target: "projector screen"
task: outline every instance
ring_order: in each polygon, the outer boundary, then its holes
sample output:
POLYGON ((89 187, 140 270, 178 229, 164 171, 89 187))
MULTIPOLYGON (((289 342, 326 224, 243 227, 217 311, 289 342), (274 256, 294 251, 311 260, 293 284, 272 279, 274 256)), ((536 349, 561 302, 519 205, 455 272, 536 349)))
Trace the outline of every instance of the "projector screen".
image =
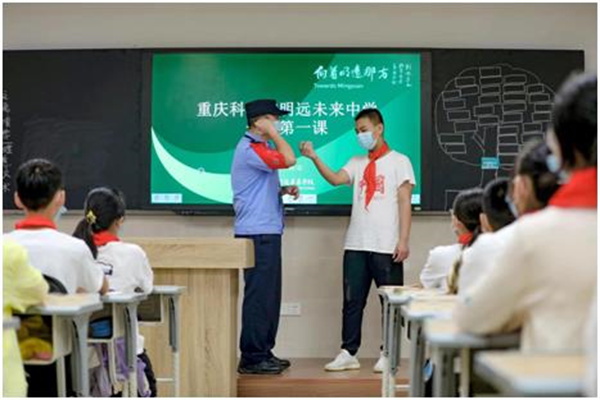
POLYGON ((348 207, 353 199, 349 186, 333 187, 322 178, 311 161, 301 156, 298 147, 301 141, 312 141, 320 157, 334 170, 340 169, 351 157, 367 153, 357 144, 353 117, 363 108, 379 108, 386 124, 384 136, 391 148, 408 156, 412 163, 417 181, 412 200, 415 206, 421 202, 421 150, 423 99, 422 55, 418 52, 278 52, 166 52, 152 54, 150 86, 150 182, 149 205, 154 206, 201 210, 209 207, 231 205, 232 199, 230 172, 234 149, 246 130, 247 123, 243 103, 257 99, 275 99, 281 107, 291 113, 282 119, 282 134, 296 152, 298 160, 294 167, 280 171, 281 185, 298 185, 302 194, 296 202, 286 195, 283 202, 307 207, 318 213, 320 208, 348 207))

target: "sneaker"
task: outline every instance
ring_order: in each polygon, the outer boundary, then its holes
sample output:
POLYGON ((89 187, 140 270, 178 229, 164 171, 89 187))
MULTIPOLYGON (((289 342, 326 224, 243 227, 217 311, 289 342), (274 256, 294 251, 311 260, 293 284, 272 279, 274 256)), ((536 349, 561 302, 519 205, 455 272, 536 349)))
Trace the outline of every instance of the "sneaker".
POLYGON ((353 356, 346 350, 343 348, 336 358, 325 366, 325 371, 339 371, 359 369, 360 368, 360 364, 357 358, 353 356))
POLYGON ((374 366, 373 368, 373 372, 378 373, 382 373, 384 369, 385 363, 386 361, 383 355, 383 351, 382 353, 381 351, 380 356, 377 362, 374 366))

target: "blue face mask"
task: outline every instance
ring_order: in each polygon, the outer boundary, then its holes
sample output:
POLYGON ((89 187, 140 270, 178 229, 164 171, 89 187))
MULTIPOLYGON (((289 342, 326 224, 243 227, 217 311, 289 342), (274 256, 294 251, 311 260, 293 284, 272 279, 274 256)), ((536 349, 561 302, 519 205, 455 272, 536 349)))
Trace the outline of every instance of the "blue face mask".
POLYGON ((56 214, 54 218, 54 222, 57 223, 59 223, 58 222, 62 216, 64 214, 68 211, 66 207, 65 206, 61 206, 61 207, 56 214))
POLYGON ((370 151, 374 148, 376 144, 376 140, 374 139, 373 134, 372 132, 360 132, 362 133, 358 133, 357 138, 359 145, 366 150, 370 151))
POLYGON ((559 159, 552 153, 546 156, 546 164, 550 172, 556 174, 561 182, 565 182, 568 178, 567 174, 561 167, 559 159))
POLYGON ((519 213, 517 208, 513 201, 512 201, 508 195, 505 196, 505 201, 507 204, 509 209, 515 218, 517 218, 519 217, 519 213))

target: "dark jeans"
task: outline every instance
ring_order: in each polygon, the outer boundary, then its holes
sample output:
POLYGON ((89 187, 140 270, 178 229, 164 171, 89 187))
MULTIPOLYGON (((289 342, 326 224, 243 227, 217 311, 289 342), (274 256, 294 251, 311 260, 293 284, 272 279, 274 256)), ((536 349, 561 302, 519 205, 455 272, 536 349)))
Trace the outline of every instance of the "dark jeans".
POLYGON ((242 365, 250 365, 259 363, 274 356, 271 351, 274 347, 278 328, 281 303, 282 270, 281 253, 281 235, 271 234, 264 235, 238 236, 252 239, 254 244, 255 263, 254 267, 244 271, 245 286, 242 313, 242 326, 240 344, 242 365))
POLYGON ((403 264, 394 262, 391 254, 386 254, 363 251, 346 250, 344 254, 343 277, 344 300, 343 307, 342 348, 347 350, 350 354, 356 355, 361 343, 361 333, 363 314, 372 281, 374 281, 377 287, 384 285, 403 285, 403 264))

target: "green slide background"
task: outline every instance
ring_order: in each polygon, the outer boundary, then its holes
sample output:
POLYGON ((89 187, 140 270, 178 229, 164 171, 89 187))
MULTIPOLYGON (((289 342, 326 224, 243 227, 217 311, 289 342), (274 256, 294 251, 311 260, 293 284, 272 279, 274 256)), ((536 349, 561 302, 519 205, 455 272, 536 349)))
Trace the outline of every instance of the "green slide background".
MULTIPOLYGON (((231 204, 230 168, 234 150, 246 127, 246 118, 241 113, 225 116, 199 116, 199 103, 210 102, 212 112, 216 103, 241 103, 260 98, 272 98, 281 103, 293 102, 297 111, 298 103, 309 102, 312 116, 295 115, 284 118, 294 124, 294 132, 284 136, 295 150, 303 140, 312 140, 319 155, 335 170, 339 169, 353 156, 366 153, 356 143, 353 115, 345 108, 354 102, 362 108, 365 103, 374 102, 383 114, 385 122, 385 138, 391 148, 408 156, 412 163, 417 181, 413 194, 420 195, 421 157, 421 109, 420 54, 362 53, 244 53, 228 54, 170 53, 154 55, 152 73, 151 183, 150 193, 153 204, 231 204), (326 120, 327 135, 316 135, 312 127, 319 120, 326 120), (343 116, 331 115, 331 105, 337 102, 344 104, 343 116), (325 103, 327 116, 315 116, 314 110, 318 102, 325 103), (353 72, 358 65, 359 76, 338 76, 347 65, 353 72), (363 76, 368 68, 377 71, 372 80, 363 76), (328 76, 319 78, 315 72, 321 66, 328 76), (331 77, 331 68, 339 67, 337 79, 331 77), (178 194, 177 200, 167 197, 160 198, 160 194, 178 194), (353 85, 351 89, 337 85, 353 85), (387 69, 387 76, 381 69, 387 69)), ((334 188, 321 178, 311 161, 299 156, 296 166, 279 172, 283 184, 298 184, 303 195, 313 195, 301 200, 305 204, 351 204, 351 190, 347 187, 334 188)))

